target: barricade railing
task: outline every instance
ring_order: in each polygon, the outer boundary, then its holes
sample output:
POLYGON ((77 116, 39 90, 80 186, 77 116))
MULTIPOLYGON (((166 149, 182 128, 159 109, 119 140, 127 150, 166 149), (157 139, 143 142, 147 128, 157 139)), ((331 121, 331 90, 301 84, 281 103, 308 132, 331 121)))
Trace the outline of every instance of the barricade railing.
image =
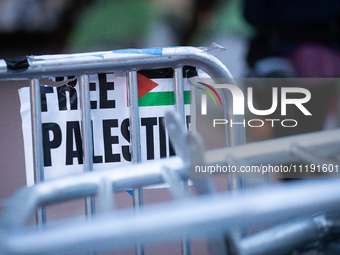
POLYGON ((181 125, 180 119, 169 113, 166 117, 166 124, 179 155, 172 158, 122 167, 115 172, 109 171, 94 172, 47 182, 20 191, 5 210, 1 220, 1 232, 0 253, 19 254, 30 254, 41 253, 52 254, 85 252, 91 250, 99 251, 124 249, 138 243, 146 244, 172 241, 182 237, 202 237, 210 240, 218 236, 225 238, 222 246, 210 254, 224 254, 228 252, 232 254, 286 254, 314 242, 320 244, 324 240, 332 240, 329 236, 339 233, 338 215, 340 187, 339 180, 306 181, 287 185, 273 185, 234 194, 215 193, 209 179, 192 179, 198 194, 209 194, 187 199, 183 192, 178 192, 178 185, 189 176, 188 147, 196 152, 201 153, 200 157, 190 159, 191 163, 216 164, 235 162, 246 162, 251 165, 288 163, 303 160, 312 163, 316 160, 327 160, 340 154, 340 130, 325 131, 266 141, 209 151, 199 151, 202 146, 197 135, 189 135, 181 125), (82 196, 95 195, 102 201, 102 212, 89 222, 81 220, 58 225, 47 226, 42 229, 28 229, 24 227, 24 222, 37 207, 82 196), (174 196, 184 198, 165 204, 145 207, 139 214, 123 211, 109 212, 113 192, 167 181, 174 196), (273 227, 239 239, 233 237, 233 229, 243 227, 269 227, 273 227), (312 155, 315 151, 319 152, 317 159, 312 155), (276 149, 268 151, 269 146, 276 149), (217 153, 221 157, 214 157, 217 153))
MULTIPOLYGON (((89 93, 89 75, 92 74, 116 71, 123 71, 127 72, 130 113, 130 132, 131 140, 130 147, 132 163, 141 163, 140 124, 138 102, 137 71, 141 70, 165 68, 174 68, 175 109, 184 121, 183 69, 184 66, 193 66, 202 70, 213 78, 229 78, 232 84, 233 79, 227 68, 216 58, 209 54, 205 48, 183 47, 168 48, 136 49, 74 54, 35 56, 29 56, 21 58, 0 60, 0 80, 30 80, 31 115, 32 121, 32 142, 34 177, 35 183, 44 182, 44 163, 41 112, 40 79, 45 78, 70 75, 79 77, 80 99, 81 112, 82 116, 81 123, 81 129, 83 140, 83 152, 84 162, 83 166, 84 172, 91 172, 93 168, 93 152, 91 118, 91 105, 89 93)), ((245 130, 243 126, 237 127, 226 127, 227 146, 245 144, 245 130)), ((222 99, 225 106, 225 119, 232 119, 232 95, 222 90, 222 99)), ((133 198, 135 211, 138 212, 143 203, 142 186, 133 189, 133 198)), ((94 198, 90 195, 86 200, 86 214, 91 215, 95 214, 94 198)), ((39 207, 37 215, 37 222, 42 226, 46 220, 46 213, 44 207, 39 207)), ((243 115, 233 116, 241 121, 245 120, 243 115)), ((143 248, 139 248, 138 254, 143 254, 143 248)))
MULTIPOLYGON (((128 211, 122 211, 109 214, 100 214, 89 222, 77 219, 72 222, 61 223, 57 225, 47 226, 42 230, 21 228, 11 232, 4 228, 1 233, 0 250, 3 254, 77 254, 91 250, 102 251, 117 251, 131 247, 137 242, 147 244, 153 244, 171 242, 185 236, 193 238, 207 238, 222 235, 226 236, 227 249, 237 249, 233 254, 287 254, 306 245, 317 241, 321 241, 330 234, 339 231, 339 226, 336 219, 326 217, 323 213, 337 213, 339 209, 339 180, 317 182, 309 181, 299 185, 291 185, 273 186, 251 192, 234 195, 226 194, 213 195, 175 201, 160 205, 145 207, 140 214, 132 214, 128 211), (234 241, 229 230, 238 227, 264 227, 270 224, 280 224, 275 227, 247 237, 234 241)), ((213 254, 226 254, 221 251, 213 254)))
MULTIPOLYGON (((13 229, 22 227, 37 208, 51 204, 78 198, 82 197, 98 195, 100 202, 100 206, 99 211, 106 211, 102 208, 106 208, 113 203, 103 200, 116 192, 158 184, 165 183, 169 184, 169 188, 174 197, 185 197, 184 186, 178 186, 179 182, 183 182, 188 179, 190 175, 189 140, 189 135, 182 125, 180 119, 169 113, 166 117, 166 122, 174 128, 169 129, 171 140, 175 147, 179 155, 157 160, 148 161, 137 165, 131 164, 127 164, 108 170, 94 171, 83 174, 77 174, 53 180, 49 180, 23 189, 17 193, 12 201, 2 215, 0 225, 2 229, 13 229)), ((196 185, 199 193, 214 193, 214 189, 208 178, 206 181, 196 185)))
MULTIPOLYGON (((30 56, 14 60, 0 60, 0 80, 30 80, 30 88, 35 185, 21 190, 8 202, 0 220, 0 254, 66 254, 124 249, 135 245, 137 254, 144 254, 143 244, 167 242, 183 238, 183 254, 190 254, 190 244, 187 238, 202 237, 207 239, 212 254, 285 254, 304 247, 317 246, 325 240, 334 244, 333 249, 339 252, 336 236, 339 232, 338 216, 340 184, 338 180, 307 181, 285 185, 271 185, 258 189, 230 194, 216 194, 210 178, 191 178, 198 195, 205 195, 189 198, 184 185, 190 175, 190 165, 216 165, 255 166, 262 167, 266 164, 287 164, 303 161, 317 165, 336 165, 340 149, 340 130, 325 131, 253 143, 245 144, 245 134, 243 125, 226 127, 227 148, 205 151, 197 134, 189 135, 184 126, 183 66, 194 66, 204 71, 213 78, 228 78, 233 81, 231 75, 221 62, 202 49, 189 47, 157 49, 126 50, 80 54, 41 56, 30 56), (81 126, 83 140, 84 174, 65 177, 55 180, 44 181, 44 170, 41 122, 40 78, 69 75, 79 77, 82 119, 81 126), (93 171, 92 127, 90 109, 89 74, 111 72, 117 70, 127 72, 131 115, 130 122, 132 164, 119 166, 107 171, 93 171), (158 68, 174 68, 175 109, 179 118, 170 113, 165 117, 167 131, 178 156, 141 163, 140 132, 137 80, 137 71, 158 68), (44 225, 46 220, 44 206, 81 197, 87 197, 86 210, 88 215, 95 214, 94 195, 98 200, 98 214, 89 221, 76 219, 72 222, 44 225), (167 183, 175 201, 160 205, 147 206, 142 209, 142 187, 161 183, 167 183), (113 202, 115 192, 133 188, 135 212, 113 210, 113 202), (235 229, 263 228, 272 227, 246 236, 235 236, 235 229), (37 209, 40 228, 25 227, 27 220, 37 209)), ((244 115, 232 116, 232 96, 223 89, 222 98, 226 107, 225 118, 243 122, 244 115)), ((231 177, 247 177, 247 171, 231 177)), ((217 173, 208 173, 203 177, 211 177, 217 173)), ((263 170, 256 174, 264 176, 263 170)))

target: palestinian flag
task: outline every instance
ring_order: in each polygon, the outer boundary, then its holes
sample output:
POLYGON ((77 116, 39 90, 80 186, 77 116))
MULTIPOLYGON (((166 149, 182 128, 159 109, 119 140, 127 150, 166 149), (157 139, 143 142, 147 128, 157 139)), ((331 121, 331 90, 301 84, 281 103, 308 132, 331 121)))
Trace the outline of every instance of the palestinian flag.
MULTIPOLYGON (((174 105, 175 103, 173 72, 173 69, 167 68, 165 69, 147 70, 143 71, 139 71, 137 75, 138 83, 138 91, 139 105, 140 107, 153 106, 161 106, 174 105)), ((183 81, 184 93, 184 104, 190 104, 190 87, 189 82, 183 81)), ((183 78, 188 78, 192 77, 197 76, 196 68, 191 67, 183 67, 183 78)))

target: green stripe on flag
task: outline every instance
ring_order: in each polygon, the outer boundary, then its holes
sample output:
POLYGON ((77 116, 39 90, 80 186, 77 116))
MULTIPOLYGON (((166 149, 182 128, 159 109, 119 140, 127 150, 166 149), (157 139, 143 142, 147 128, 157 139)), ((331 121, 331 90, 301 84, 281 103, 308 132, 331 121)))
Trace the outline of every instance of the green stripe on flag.
MULTIPOLYGON (((172 91, 164 91, 162 92, 150 92, 145 95, 139 99, 139 105, 140 107, 149 106, 159 106, 174 105, 175 103, 175 99, 174 92, 172 91)), ((184 103, 186 104, 190 104, 190 91, 184 91, 184 103)))

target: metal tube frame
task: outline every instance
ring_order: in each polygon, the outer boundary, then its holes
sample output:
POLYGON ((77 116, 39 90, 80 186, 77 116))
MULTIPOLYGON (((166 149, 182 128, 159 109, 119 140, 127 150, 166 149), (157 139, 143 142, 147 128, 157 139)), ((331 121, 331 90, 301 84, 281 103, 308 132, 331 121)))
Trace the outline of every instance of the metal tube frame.
MULTIPOLYGON (((251 193, 237 194, 233 196, 227 193, 223 199, 218 195, 196 199, 176 201, 169 204, 169 207, 156 209, 159 214, 161 225, 152 224, 152 228, 150 240, 159 240, 154 236, 161 231, 170 232, 161 234, 171 238, 173 222, 165 220, 168 216, 169 210, 179 218, 183 226, 175 226, 185 232, 175 231, 177 237, 190 236, 194 233, 210 232, 206 225, 202 226, 203 222, 213 222, 214 236, 223 225, 222 218, 217 225, 215 216, 222 210, 227 214, 222 217, 228 224, 224 231, 237 226, 257 226, 263 224, 272 224, 304 214, 311 216, 316 213, 336 211, 337 207, 335 204, 338 198, 339 180, 333 181, 314 182, 280 188, 274 187, 251 193), (192 227, 203 226, 198 232, 191 232, 192 227), (242 221, 246 216, 247 224, 242 221), (164 221, 169 223, 164 226, 164 221), (187 213, 183 212, 187 207, 187 213), (235 214, 230 215, 230 211, 235 214)), ((112 184, 112 190, 116 191, 141 186, 164 182, 163 168, 167 169, 183 179, 187 178, 189 173, 186 156, 165 159, 122 167, 114 171, 92 172, 77 176, 72 176, 57 180, 40 183, 28 189, 24 189, 15 196, 1 218, 1 230, 7 229, 11 234, 11 229, 20 230, 24 222, 37 207, 51 203, 79 197, 93 195, 99 192, 103 182, 112 184)), ((223 159, 228 155, 235 155, 241 160, 250 160, 249 154, 257 154, 251 149, 254 145, 265 157, 269 145, 273 149, 271 157, 266 156, 272 164, 297 160, 296 156, 292 155, 289 148, 297 144, 312 151, 323 151, 322 157, 328 157, 336 155, 340 152, 340 130, 332 130, 296 136, 284 139, 278 139, 222 149, 217 154, 215 149, 213 155, 219 154, 223 159), (280 158, 272 155, 281 154, 280 158)), ((278 228, 288 232, 285 243, 291 246, 294 241, 294 236, 318 227, 313 219, 310 224, 300 222, 278 228)), ((252 251, 244 254, 256 254, 256 250, 264 251, 260 246, 254 249, 254 241, 268 234, 264 234, 240 240, 240 249, 252 251)), ((134 220, 138 216, 142 223, 136 226, 137 230, 130 228, 129 232, 140 231, 145 221, 144 217, 155 217, 146 214, 154 215, 153 209, 145 214, 145 210, 132 216, 125 221, 134 220)), ((306 236, 300 241, 308 241, 316 238, 318 234, 306 236)), ((273 244, 272 240, 267 240, 267 246, 274 250, 278 247, 273 244)), ((207 151, 204 157, 212 162, 212 151, 207 151)), ((174 136, 177 147, 184 138, 174 136)), ((180 125, 180 119, 177 123, 170 123, 168 127, 178 130, 173 124, 180 125)), ((106 235, 112 235, 112 231, 104 228, 106 235)), ((166 114, 166 122, 174 118, 166 114)), ((186 149, 181 147, 180 152, 185 153, 186 149)), ((215 156, 215 164, 220 159, 215 156)), ((125 220, 125 216, 120 215, 121 220, 125 220)), ((92 244, 91 248, 97 248, 96 244, 92 244)), ((106 227, 111 229, 112 225, 110 224, 106 227)), ((58 243, 63 247, 67 244, 58 243)), ((250 164, 257 164, 253 160, 250 164)), ((320 227, 327 227, 326 223, 320 227)), ((89 237, 85 234, 84 240, 89 237)), ((118 219, 114 216, 114 221, 118 219)))
MULTIPOLYGON (((138 101, 138 90, 137 75, 137 71, 129 71, 128 74, 128 85, 129 91, 130 109, 131 145, 131 161, 133 164, 137 164, 141 162, 141 150, 140 127, 140 123, 138 101)), ((142 187, 138 187, 133 189, 133 204, 135 213, 139 213, 143 205, 143 192, 142 187)), ((136 248, 136 255, 142 255, 145 253, 143 244, 137 244, 135 250, 136 248)))
MULTIPOLYGON (((53 76, 79 75, 102 72, 111 72, 112 70, 133 71, 137 71, 142 69, 165 68, 189 65, 194 66, 204 71, 213 78, 229 78, 235 85, 235 82, 229 70, 223 65, 221 61, 208 53, 203 49, 192 47, 171 47, 173 48, 146 49, 126 51, 122 50, 63 55, 31 56, 27 57, 29 68, 22 72, 13 72, 7 71, 6 62, 0 59, 0 80, 9 80, 30 79, 36 77, 45 78, 53 76)), ((229 145, 232 146, 245 143, 245 127, 231 127, 226 130, 229 145)), ((226 106, 225 118, 229 120, 232 116, 232 94, 222 89, 222 97, 226 106)), ((237 119, 243 121, 244 115, 238 115, 237 119)))
MULTIPOLYGON (((82 116, 81 127, 83 142, 84 164, 83 163, 84 172, 88 172, 93 171, 93 159, 92 155, 93 151, 92 134, 91 118, 90 103, 90 99, 89 84, 88 75, 85 74, 80 77, 80 104, 82 116)), ((88 217, 90 217, 95 214, 95 202, 94 197, 87 197, 85 200, 85 212, 88 217)))
MULTIPOLYGON (((184 98, 183 77, 183 66, 179 66, 174 69, 174 81, 175 87, 174 85, 175 99, 175 109, 179 116, 182 125, 185 126, 185 109, 184 98)), ((191 240, 185 237, 183 237, 181 245, 181 254, 184 255, 191 255, 191 240)), ((184 190, 187 194, 188 192, 188 180, 183 181, 184 190)))
MULTIPOLYGON (((29 68, 22 72, 16 72, 8 71, 4 61, 0 59, 0 80, 25 79, 31 79, 31 90, 32 122, 33 142, 35 178, 36 182, 43 181, 43 159, 41 129, 40 104, 39 79, 36 77, 43 78, 52 76, 73 74, 80 76, 80 85, 82 120, 82 128, 84 159, 84 171, 89 172, 93 170, 92 153, 92 137, 91 118, 89 94, 88 74, 116 70, 123 70, 128 72, 128 78, 130 98, 131 114, 131 137, 132 159, 134 163, 140 163, 140 139, 138 105, 137 76, 137 70, 142 69, 148 69, 166 67, 173 67, 175 71, 175 88, 176 102, 175 106, 177 111, 185 123, 184 108, 183 83, 182 79, 183 75, 182 66, 187 65, 192 65, 205 71, 214 78, 232 78, 227 68, 218 60, 201 49, 190 47, 179 47, 177 48, 151 49, 146 49, 138 51, 116 51, 79 54, 42 56, 33 56, 27 57, 29 68)), ((241 144, 245 142, 245 133, 242 127, 238 129, 232 128, 226 130, 227 134, 228 142, 231 145, 241 144)), ((137 213, 142 205, 142 187, 134 188, 134 200, 135 210, 137 213)), ((95 210, 93 197, 86 198, 86 213, 90 215, 94 214, 95 210)), ((226 118, 231 119, 232 99, 230 93, 225 93, 224 99, 229 98, 226 102, 228 109, 226 113, 226 118)), ((38 212, 38 220, 42 225, 46 220, 44 208, 40 208, 38 212)), ((143 254, 142 248, 137 254, 143 254)), ((187 248, 185 254, 190 254, 187 248)), ((188 243, 184 246, 188 247, 188 243)))
MULTIPOLYGON (((339 180, 326 180, 318 182, 308 180, 301 184, 278 186, 272 185, 263 189, 258 189, 251 192, 241 192, 235 196, 227 193, 210 196, 200 196, 195 198, 173 201, 166 204, 146 207, 139 215, 125 210, 111 214, 99 215, 90 222, 79 219, 73 222, 60 223, 46 228, 42 231, 35 229, 30 229, 1 232, 0 251, 4 253, 15 254, 34 254, 43 252, 47 254, 65 254, 78 253, 89 249, 102 250, 118 250, 132 246, 131 240, 141 243, 154 243, 177 240, 183 236, 198 237, 208 237, 225 232, 236 227, 263 226, 265 224, 274 224, 294 218, 299 218, 303 215, 311 220, 306 220, 279 227, 279 231, 287 232, 286 237, 279 240, 285 240, 286 244, 294 245, 293 237, 298 235, 303 243, 317 239, 328 233, 329 225, 325 218, 317 218, 313 219, 313 215, 323 212, 331 213, 340 210, 339 203, 340 185, 339 180), (96 233, 94 239, 92 233, 96 233)), ((260 238, 254 235, 240 241, 238 247, 243 250, 243 254, 261 254, 266 253, 255 240, 260 238)), ((260 239, 273 251, 283 244, 281 242, 274 244, 271 240, 260 239)))
MULTIPOLYGON (((40 86, 39 79, 35 78, 30 81, 30 98, 31 110, 32 140, 33 158, 34 178, 34 182, 39 183, 44 181, 44 173, 43 144, 42 133, 41 110, 41 105, 40 86)), ((43 226, 46 222, 46 211, 44 207, 42 207, 37 209, 36 216, 36 221, 39 226, 43 226)))

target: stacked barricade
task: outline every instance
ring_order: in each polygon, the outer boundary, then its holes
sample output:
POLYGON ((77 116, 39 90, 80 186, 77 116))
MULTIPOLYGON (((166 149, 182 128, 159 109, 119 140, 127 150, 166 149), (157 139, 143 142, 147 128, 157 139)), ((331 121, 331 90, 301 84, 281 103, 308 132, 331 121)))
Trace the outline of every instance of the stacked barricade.
MULTIPOLYGON (((137 254, 144 254, 144 244, 183 240, 182 254, 190 254, 190 238, 206 238, 211 254, 288 254, 296 250, 301 251, 326 247, 336 253, 338 249, 336 236, 338 230, 336 214, 338 201, 339 181, 306 182, 284 186, 267 185, 260 189, 235 193, 217 193, 210 178, 191 178, 198 197, 189 197, 186 187, 193 165, 223 165, 231 163, 237 166, 248 165, 290 163, 301 159, 311 163, 337 155, 340 151, 339 130, 302 135, 249 144, 245 144, 245 127, 226 127, 227 148, 206 151, 198 134, 185 128, 185 119, 183 81, 183 66, 192 66, 201 69, 213 78, 232 78, 227 69, 204 49, 181 47, 176 48, 128 50, 82 54, 29 57, 14 61, 8 60, 0 62, 0 80, 31 79, 30 91, 32 130, 33 160, 35 185, 21 190, 11 199, 1 218, 1 229, 0 254, 78 254, 84 252, 113 251, 135 246, 137 254), (83 166, 84 173, 53 180, 44 181, 44 154, 41 106, 40 80, 52 76, 66 76, 79 77, 83 166), (130 136, 131 165, 122 165, 109 170, 93 171, 93 149, 89 74, 108 73, 114 70, 127 72, 130 136), (141 163, 140 120, 138 102, 138 71, 170 67, 174 69, 175 114, 170 112, 164 116, 165 125, 175 151, 176 156, 141 163), (81 197, 87 198, 86 212, 89 219, 47 226, 44 206, 81 197), (143 187, 166 182, 175 200, 166 204, 142 208, 143 200, 143 187), (112 211, 114 192, 133 189, 134 212, 112 211), (25 228, 27 220, 37 210, 38 229, 25 228), (276 225, 254 234, 249 234, 249 228, 263 227, 276 225), (95 216, 95 195, 98 201, 98 212, 95 216)), ((232 119, 233 100, 230 94, 223 92, 222 97, 225 107, 225 119, 232 119)), ((230 175, 230 188, 238 189, 240 176, 230 175)), ((239 115, 237 120, 243 120, 245 116, 239 115)))

